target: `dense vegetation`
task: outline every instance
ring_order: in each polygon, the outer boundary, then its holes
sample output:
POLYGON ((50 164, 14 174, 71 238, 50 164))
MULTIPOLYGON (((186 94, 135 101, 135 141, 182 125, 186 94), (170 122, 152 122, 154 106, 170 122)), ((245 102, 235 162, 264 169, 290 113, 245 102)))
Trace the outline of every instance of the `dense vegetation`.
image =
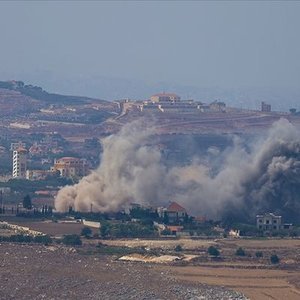
POLYGON ((122 223, 104 222, 102 223, 101 224, 100 233, 103 238, 129 238, 148 237, 152 237, 157 235, 157 233, 154 228, 153 225, 146 225, 139 223, 131 223, 127 222, 122 223))
POLYGON ((30 181, 25 179, 11 179, 6 182, 0 182, 0 187, 8 187, 12 190, 16 192, 19 192, 25 195, 35 192, 36 190, 45 189, 45 188, 50 186, 54 187, 59 186, 69 185, 73 183, 71 179, 60 177, 50 177, 50 175, 47 179, 43 180, 30 181))
POLYGON ((208 249, 208 254, 215 257, 218 257, 220 254, 219 250, 215 247, 214 246, 210 246, 208 249))
POLYGON ((77 246, 82 244, 82 242, 79 235, 75 234, 72 234, 68 235, 64 235, 63 240, 62 238, 62 243, 66 245, 72 246, 76 246, 77 244, 77 246))
POLYGON ((26 243, 35 243, 48 244, 52 243, 52 240, 50 236, 46 235, 42 235, 34 236, 19 234, 17 235, 5 236, 0 236, 0 241, 3 242, 7 242, 26 243))

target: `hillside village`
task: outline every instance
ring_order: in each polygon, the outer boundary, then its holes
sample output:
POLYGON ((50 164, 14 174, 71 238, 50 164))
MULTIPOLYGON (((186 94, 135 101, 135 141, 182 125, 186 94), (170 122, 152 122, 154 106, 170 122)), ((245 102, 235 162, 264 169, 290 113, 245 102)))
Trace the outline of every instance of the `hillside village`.
MULTIPOLYGON (((202 147, 208 147, 225 148, 228 142, 226 135, 232 133, 245 135, 267 127, 275 120, 283 116, 295 124, 300 124, 300 119, 296 110, 292 110, 288 113, 273 112, 269 104, 262 102, 260 111, 243 110, 227 107, 223 101, 215 100, 209 104, 191 99, 184 99, 173 93, 161 93, 152 95, 146 100, 115 100, 111 102, 83 97, 64 96, 55 94, 50 94, 38 87, 27 85, 20 81, 0 82, 0 111, 2 119, 0 130, 0 150, 1 180, 0 184, 2 203, 13 206, 15 212, 25 196, 29 194, 32 199, 32 206, 40 212, 45 206, 54 208, 54 199, 60 187, 69 184, 75 183, 88 174, 99 165, 102 148, 100 139, 115 132, 124 124, 141 117, 150 122, 153 117, 156 121, 156 132, 153 143, 158 143, 161 153, 168 163, 183 162, 190 159, 186 154, 188 149, 176 149, 187 135, 198 137, 202 147)), ((192 229, 191 220, 184 208, 178 204, 177 209, 182 209, 182 216, 174 222, 172 214, 157 208, 157 213, 160 219, 168 220, 170 228, 158 227, 160 231, 169 230, 173 233, 182 234, 182 224, 189 225, 192 229)), ((192 216, 193 224, 206 222, 205 216, 192 216)))

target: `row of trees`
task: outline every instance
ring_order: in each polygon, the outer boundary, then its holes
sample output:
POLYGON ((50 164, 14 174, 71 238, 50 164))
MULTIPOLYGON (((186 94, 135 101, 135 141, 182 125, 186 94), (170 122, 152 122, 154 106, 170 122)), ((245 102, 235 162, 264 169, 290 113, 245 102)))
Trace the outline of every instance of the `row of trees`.
POLYGON ((19 235, 4 236, 0 236, 0 241, 3 242, 8 242, 27 243, 33 243, 50 244, 52 243, 52 240, 50 236, 46 235, 31 236, 29 235, 17 234, 19 235))
MULTIPOLYGON (((212 246, 210 246, 207 251, 208 251, 208 254, 214 257, 218 257, 220 256, 220 252, 216 247, 212 246)), ((280 259, 279 258, 276 254, 272 254, 270 257, 270 261, 272 264, 276 264, 279 263, 280 259)), ((236 250, 235 255, 238 256, 246 256, 246 253, 243 248, 240 247, 236 250)), ((259 258, 263 257, 263 253, 261 251, 257 251, 255 254, 256 257, 259 258)))
POLYGON ((153 225, 146 225, 138 223, 118 223, 102 222, 101 224, 100 233, 101 237, 106 238, 110 237, 117 238, 129 238, 148 237, 152 237, 157 235, 157 233, 154 228, 153 225))
MULTIPOLYGON (((46 235, 40 235, 34 236, 19 234, 15 235, 7 236, 0 236, 0 242, 5 242, 26 243, 36 243, 43 244, 47 245, 53 243, 53 239, 50 236, 46 235)), ((69 246, 82 245, 82 242, 80 236, 76 234, 73 234, 69 235, 64 235, 64 237, 60 240, 56 240, 57 243, 62 243, 69 246)))

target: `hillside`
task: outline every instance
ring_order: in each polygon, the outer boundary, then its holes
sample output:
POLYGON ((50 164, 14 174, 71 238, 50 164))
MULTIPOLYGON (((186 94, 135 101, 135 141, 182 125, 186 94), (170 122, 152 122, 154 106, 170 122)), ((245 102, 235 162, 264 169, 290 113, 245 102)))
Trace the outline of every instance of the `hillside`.
POLYGON ((89 124, 97 124, 101 123, 113 115, 117 113, 117 108, 116 104, 107 101, 78 96, 72 96, 49 93, 40 87, 25 84, 21 81, 0 81, 0 115, 2 118, 2 125, 25 121, 30 123, 39 120, 43 120, 49 122, 65 122, 89 124))
POLYGON ((57 132, 73 140, 84 140, 87 136, 100 137, 116 132, 125 124, 137 119, 142 118, 149 124, 155 125, 158 134, 214 134, 256 132, 270 127, 273 122, 283 117, 300 126, 300 117, 294 114, 274 112, 264 112, 226 107, 226 111, 210 110, 203 112, 198 109, 175 108, 178 106, 162 110, 153 109, 148 105, 141 109, 142 101, 113 102, 86 97, 63 95, 48 92, 39 87, 19 81, 0 81, 0 114, 1 120, 0 131, 9 131, 9 135, 16 133, 20 134, 42 132, 57 132))
MULTIPOLYGON (((0 81, 0 88, 12 91, 19 92, 21 95, 30 97, 43 102, 53 104, 57 103, 58 104, 74 105, 78 104, 84 104, 89 102, 93 102, 95 99, 90 98, 86 97, 75 96, 63 95, 53 93, 49 93, 44 90, 40 87, 31 85, 26 85, 21 81, 0 81)), ((101 100, 97 100, 97 101, 105 103, 107 101, 101 100)))

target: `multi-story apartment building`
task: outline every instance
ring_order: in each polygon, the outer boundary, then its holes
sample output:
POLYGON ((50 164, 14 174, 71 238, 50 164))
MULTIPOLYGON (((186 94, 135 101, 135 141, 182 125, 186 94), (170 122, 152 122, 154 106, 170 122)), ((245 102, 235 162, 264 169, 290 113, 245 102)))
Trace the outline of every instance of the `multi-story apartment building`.
POLYGON ((283 220, 282 216, 276 216, 275 214, 271 213, 264 213, 266 214, 256 216, 256 223, 257 229, 259 229, 265 231, 270 231, 285 230, 289 230, 293 228, 293 225, 289 223, 284 223, 283 220))
POLYGON ((281 229, 282 222, 282 218, 281 216, 277 216, 272 213, 267 213, 263 215, 257 215, 256 218, 257 224, 257 228, 263 230, 277 230, 281 229))
POLYGON ((14 150, 13 153, 13 178, 26 178, 27 162, 27 150, 24 148, 20 146, 14 150))

